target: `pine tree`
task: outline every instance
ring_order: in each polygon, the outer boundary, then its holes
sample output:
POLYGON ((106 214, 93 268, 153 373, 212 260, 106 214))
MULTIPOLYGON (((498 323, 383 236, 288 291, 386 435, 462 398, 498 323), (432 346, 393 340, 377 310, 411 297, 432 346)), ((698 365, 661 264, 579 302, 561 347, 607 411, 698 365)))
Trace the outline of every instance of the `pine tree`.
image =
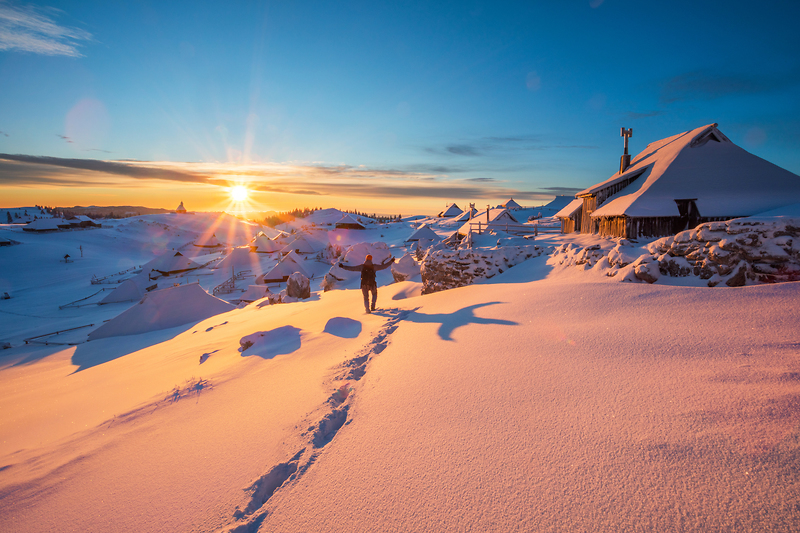
POLYGON ((12 216, 10 211, 7 211, 7 223, 11 224, 13 221, 12 216))

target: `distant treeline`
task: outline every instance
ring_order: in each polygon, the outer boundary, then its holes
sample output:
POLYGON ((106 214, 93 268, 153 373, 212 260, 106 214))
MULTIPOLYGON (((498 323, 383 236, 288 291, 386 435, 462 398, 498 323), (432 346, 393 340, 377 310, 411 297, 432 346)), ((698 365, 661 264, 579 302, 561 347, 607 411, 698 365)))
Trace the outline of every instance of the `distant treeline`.
MULTIPOLYGON (((299 208, 284 212, 276 213, 272 213, 264 217, 263 221, 266 226, 274 227, 283 223, 290 222, 298 218, 306 218, 322 208, 299 208)), ((352 214, 358 216, 374 219, 379 223, 383 223, 400 220, 402 215, 385 215, 369 214, 355 210, 339 210, 345 213, 352 214)))

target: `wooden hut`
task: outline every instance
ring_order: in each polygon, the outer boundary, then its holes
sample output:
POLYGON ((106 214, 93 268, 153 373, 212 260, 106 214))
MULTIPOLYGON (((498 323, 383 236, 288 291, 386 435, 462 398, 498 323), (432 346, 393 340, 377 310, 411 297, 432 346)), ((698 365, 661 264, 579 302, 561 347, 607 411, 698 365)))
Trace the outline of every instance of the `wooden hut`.
POLYGON ((562 211, 557 214, 562 222, 562 232, 579 229, 581 233, 593 233, 606 236, 632 238, 672 235, 705 222, 748 216, 795 202, 800 198, 800 177, 746 151, 733 143, 717 129, 717 124, 711 124, 649 144, 623 171, 575 195, 583 202, 579 213, 562 211))

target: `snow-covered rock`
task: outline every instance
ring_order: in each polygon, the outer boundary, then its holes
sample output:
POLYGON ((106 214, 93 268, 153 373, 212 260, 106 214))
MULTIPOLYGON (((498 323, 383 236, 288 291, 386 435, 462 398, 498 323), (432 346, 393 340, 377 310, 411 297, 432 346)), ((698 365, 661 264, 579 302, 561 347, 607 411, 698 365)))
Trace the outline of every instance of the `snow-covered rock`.
POLYGON ((306 299, 310 297, 310 283, 308 278, 301 273, 296 272, 288 277, 286 290, 288 296, 291 297, 301 299, 306 299))
POLYGON ((410 253, 406 253, 397 261, 391 266, 391 270, 394 280, 397 282, 405 281, 415 276, 420 274, 420 265, 416 262, 414 258, 410 253))

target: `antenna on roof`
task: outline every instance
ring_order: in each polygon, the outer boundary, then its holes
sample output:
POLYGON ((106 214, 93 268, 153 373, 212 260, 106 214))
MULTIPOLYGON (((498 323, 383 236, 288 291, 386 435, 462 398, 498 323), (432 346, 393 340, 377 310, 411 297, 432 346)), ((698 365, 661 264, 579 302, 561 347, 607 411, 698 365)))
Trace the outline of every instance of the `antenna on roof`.
POLYGON ((624 153, 621 158, 620 165, 620 174, 624 172, 630 164, 630 156, 628 153, 628 140, 632 135, 632 128, 625 129, 627 128, 622 127, 620 135, 624 138, 624 153))

